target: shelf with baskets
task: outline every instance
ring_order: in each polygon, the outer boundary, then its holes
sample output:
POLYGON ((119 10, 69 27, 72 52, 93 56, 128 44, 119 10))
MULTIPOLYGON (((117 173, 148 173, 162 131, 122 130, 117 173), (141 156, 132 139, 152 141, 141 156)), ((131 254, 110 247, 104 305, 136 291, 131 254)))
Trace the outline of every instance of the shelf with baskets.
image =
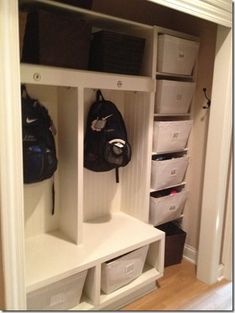
POLYGON ((193 124, 191 112, 196 85, 196 62, 199 45, 198 39, 184 34, 161 29, 156 26, 155 34, 157 50, 156 71, 156 85, 155 102, 153 118, 153 145, 151 175, 150 204, 149 222, 156 227, 172 222, 180 221, 181 225, 184 214, 184 209, 188 195, 186 188, 187 180, 187 169, 189 164, 188 149, 188 142, 193 124))
POLYGON ((28 0, 20 0, 20 16, 21 60, 25 63, 76 69, 91 71, 139 76, 147 76, 153 78, 153 27, 151 26, 96 12, 65 3, 47 0, 40 0, 36 1, 28 0), (63 31, 59 31, 62 27, 63 31), (69 45, 70 49, 66 49, 69 45))

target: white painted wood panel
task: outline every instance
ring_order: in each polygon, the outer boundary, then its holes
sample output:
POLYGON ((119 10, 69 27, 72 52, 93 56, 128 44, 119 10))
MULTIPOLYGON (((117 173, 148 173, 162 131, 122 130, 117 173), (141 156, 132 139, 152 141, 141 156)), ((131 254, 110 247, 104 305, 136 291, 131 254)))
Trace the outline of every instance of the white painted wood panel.
POLYGON ((151 112, 153 115, 153 106, 151 103, 151 95, 144 93, 139 92, 135 93, 129 93, 125 95, 125 99, 124 116, 125 118, 129 141, 132 148, 132 158, 129 164, 123 169, 122 192, 122 199, 121 210, 143 221, 148 222, 149 202, 150 178, 150 169, 152 141, 150 137, 151 129, 151 121, 152 123, 151 112))
POLYGON ((222 263, 224 266, 224 277, 228 280, 232 281, 233 277, 232 271, 233 265, 233 242, 232 244, 233 236, 233 230, 232 219, 233 221, 232 212, 233 199, 232 196, 232 191, 234 187, 233 182, 232 176, 233 172, 233 166, 232 162, 233 156, 231 152, 230 159, 229 180, 228 179, 227 189, 226 210, 225 221, 223 231, 224 232, 223 236, 223 240, 222 255, 221 260, 222 258, 222 263))
MULTIPOLYGON (((41 182, 30 184, 24 184, 24 205, 25 227, 25 233, 26 237, 34 236, 48 231, 52 231, 58 228, 59 205, 58 201, 59 193, 59 185, 57 179, 58 173, 58 169, 55 175, 56 196, 55 207, 55 215, 51 215, 52 209, 52 179, 48 179, 41 182)), ((54 87, 44 86, 26 85, 27 91, 32 98, 36 99, 43 105, 47 108, 48 112, 52 119, 55 126, 58 130, 57 103, 57 88, 54 87)), ((58 154, 58 136, 55 136, 55 138, 58 154)))
POLYGON ((100 288, 100 268, 101 268, 100 264, 90 269, 89 268, 88 272, 83 290, 83 297, 87 300, 85 301, 91 304, 91 305, 96 306, 99 304, 100 288))
POLYGON ((78 216, 78 191, 80 180, 79 182, 78 159, 78 154, 82 152, 78 150, 78 92, 77 88, 59 88, 58 93, 58 122, 59 126, 58 129, 59 151, 59 189, 60 217, 59 215, 60 223, 60 228, 65 235, 75 243, 81 243, 81 225, 82 221, 78 216))
POLYGON ((232 37, 232 31, 223 27, 219 26, 217 33, 216 55, 214 69, 214 77, 212 91, 212 99, 210 111, 210 122, 208 132, 207 150, 205 164, 203 195, 199 246, 197 278, 209 284, 216 282, 218 277, 218 270, 220 259, 222 236, 222 230, 224 214, 226 205, 226 184, 228 175, 228 171, 230 152, 230 147, 232 132, 232 47, 231 43, 232 37))
POLYGON ((26 302, 24 272, 25 268, 24 257, 24 228, 23 193, 22 144, 21 126, 20 93, 20 70, 19 65, 18 24, 18 1, 14 0, 11 1, 3 0, 0 3, 0 62, 1 66, 0 75, 0 172, 0 201, 2 253, 2 259, 4 271, 4 279, 5 307, 9 310, 21 310, 25 309, 26 302))
POLYGON ((70 69, 52 67, 37 65, 21 64, 21 83, 30 83, 42 85, 58 86, 73 87, 94 88, 105 89, 111 89, 130 90, 137 91, 135 90, 150 92, 154 89, 154 83, 151 77, 137 76, 103 73, 70 69))
MULTIPOLYGON (((120 183, 116 183, 115 170, 113 170, 106 172, 95 172, 84 168, 84 221, 97 218, 103 216, 110 216, 111 212, 120 211, 121 203, 121 186, 123 182, 122 175, 122 169, 120 169, 120 183)), ((105 99, 112 101, 117 107, 121 113, 123 112, 124 98, 123 92, 105 90, 101 90, 103 95, 105 99)), ((84 114, 84 127, 86 128, 87 117, 90 107, 94 102, 96 98, 96 89, 85 89, 84 114)))

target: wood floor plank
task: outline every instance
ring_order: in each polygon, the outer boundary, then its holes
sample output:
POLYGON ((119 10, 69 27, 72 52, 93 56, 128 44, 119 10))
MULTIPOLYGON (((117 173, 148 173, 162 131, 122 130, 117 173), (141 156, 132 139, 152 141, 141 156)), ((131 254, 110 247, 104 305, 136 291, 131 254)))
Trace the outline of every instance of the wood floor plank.
POLYGON ((208 285, 196 279, 196 269, 195 265, 185 260, 183 260, 181 264, 170 266, 165 269, 165 276, 158 281, 159 289, 128 305, 121 310, 132 310, 136 311, 141 310, 145 311, 148 310, 213 310, 232 310, 233 295, 232 290, 232 283, 225 280, 223 280, 212 285, 208 285))

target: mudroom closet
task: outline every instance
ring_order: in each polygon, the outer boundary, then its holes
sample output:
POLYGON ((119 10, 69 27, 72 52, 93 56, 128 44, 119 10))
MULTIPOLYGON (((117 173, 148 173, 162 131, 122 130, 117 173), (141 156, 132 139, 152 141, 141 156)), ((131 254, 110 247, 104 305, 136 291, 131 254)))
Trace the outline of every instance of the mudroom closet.
MULTIPOLYGON (((167 232, 160 228, 162 224, 170 223, 186 234, 186 240, 181 247, 182 253, 198 265, 198 278, 210 283, 217 279, 217 269, 220 263, 220 247, 208 249, 208 240, 205 236, 205 223, 208 223, 209 235, 221 241, 230 143, 229 96, 229 75, 223 80, 226 103, 218 109, 211 109, 219 100, 218 92, 213 91, 218 83, 219 65, 226 57, 225 68, 230 69, 230 35, 226 28, 192 17, 198 23, 200 31, 193 27, 186 14, 146 1, 147 8, 154 8, 157 17, 162 11, 168 18, 160 22, 133 21, 131 17, 116 17, 104 10, 103 1, 94 1, 92 8, 75 6, 64 1, 40 0, 36 1, 20 0, 2 7, 8 26, 7 30, 18 42, 5 43, 4 58, 10 67, 8 80, 6 68, 3 76, 2 93, 11 105, 2 105, 1 114, 5 118, 1 128, 1 144, 3 140, 3 130, 8 143, 4 142, 5 151, 1 157, 1 198, 6 207, 1 212, 1 235, 4 275, 5 308, 20 310, 88 310, 117 309, 157 288, 156 281, 163 276, 167 260, 165 246, 167 232), (95 101, 98 89, 102 92, 104 98, 114 103, 120 112, 125 123, 131 148, 131 160, 127 166, 119 168, 119 183, 115 179, 115 171, 95 172, 84 168, 84 140, 89 109, 95 101), (53 178, 32 184, 23 184, 22 136, 20 90, 22 83, 32 99, 37 99, 48 111, 56 129, 55 141, 58 163, 58 167, 53 178), (71 29, 79 24, 85 30, 72 49, 81 53, 79 62, 71 56, 61 62, 60 47, 54 48, 54 60, 47 57, 47 43, 42 37, 56 29, 59 15, 61 18, 61 34, 71 17, 71 29), (217 162, 218 176, 214 188, 221 191, 213 204, 219 203, 210 224, 207 213, 211 210, 211 185, 213 170, 212 162, 217 162), (215 130, 220 116, 221 124, 216 131, 222 143, 214 147, 215 130), (227 49, 220 50, 219 36, 223 37, 227 49), (206 257, 211 268, 210 275, 206 276, 207 269, 204 265, 206 257), (209 161, 216 148, 219 154, 214 161, 209 161), (53 203, 51 192, 53 183, 55 187, 55 198, 53 203), (17 19, 14 23, 6 18, 11 14, 17 19), (29 27, 30 13, 32 24, 37 20, 38 25, 29 27), (38 38, 32 35, 36 26, 38 38), (217 218, 217 231, 213 225, 217 218), (115 55, 115 50, 125 53, 115 55), (223 161, 220 151, 225 151, 223 161), (3 177, 8 177, 3 186, 3 177), (182 15, 188 18, 182 22, 182 15), (18 19, 21 24, 18 33, 18 19), (227 126, 225 134, 220 133, 227 126)), ((73 33, 65 42, 61 42, 61 50, 66 52, 67 41, 76 38, 73 33)), ((112 9, 107 5, 107 11, 112 9)))

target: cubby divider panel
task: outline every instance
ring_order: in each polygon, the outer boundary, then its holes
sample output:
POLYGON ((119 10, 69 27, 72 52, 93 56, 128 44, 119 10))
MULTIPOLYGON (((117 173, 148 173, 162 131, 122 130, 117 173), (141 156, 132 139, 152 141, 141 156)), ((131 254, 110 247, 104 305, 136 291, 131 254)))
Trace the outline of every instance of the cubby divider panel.
POLYGON ((69 88, 46 86, 41 85, 27 84, 26 86, 30 96, 38 100, 42 105, 46 107, 52 119, 55 126, 56 132, 55 138, 58 163, 58 167, 53 177, 38 183, 24 185, 25 219, 25 230, 27 238, 55 231, 61 231, 70 242, 79 243, 81 235, 81 227, 79 227, 78 210, 78 139, 78 88, 69 88), (55 197, 54 214, 52 214, 53 198, 53 192, 52 190, 53 180, 55 185, 55 197))

